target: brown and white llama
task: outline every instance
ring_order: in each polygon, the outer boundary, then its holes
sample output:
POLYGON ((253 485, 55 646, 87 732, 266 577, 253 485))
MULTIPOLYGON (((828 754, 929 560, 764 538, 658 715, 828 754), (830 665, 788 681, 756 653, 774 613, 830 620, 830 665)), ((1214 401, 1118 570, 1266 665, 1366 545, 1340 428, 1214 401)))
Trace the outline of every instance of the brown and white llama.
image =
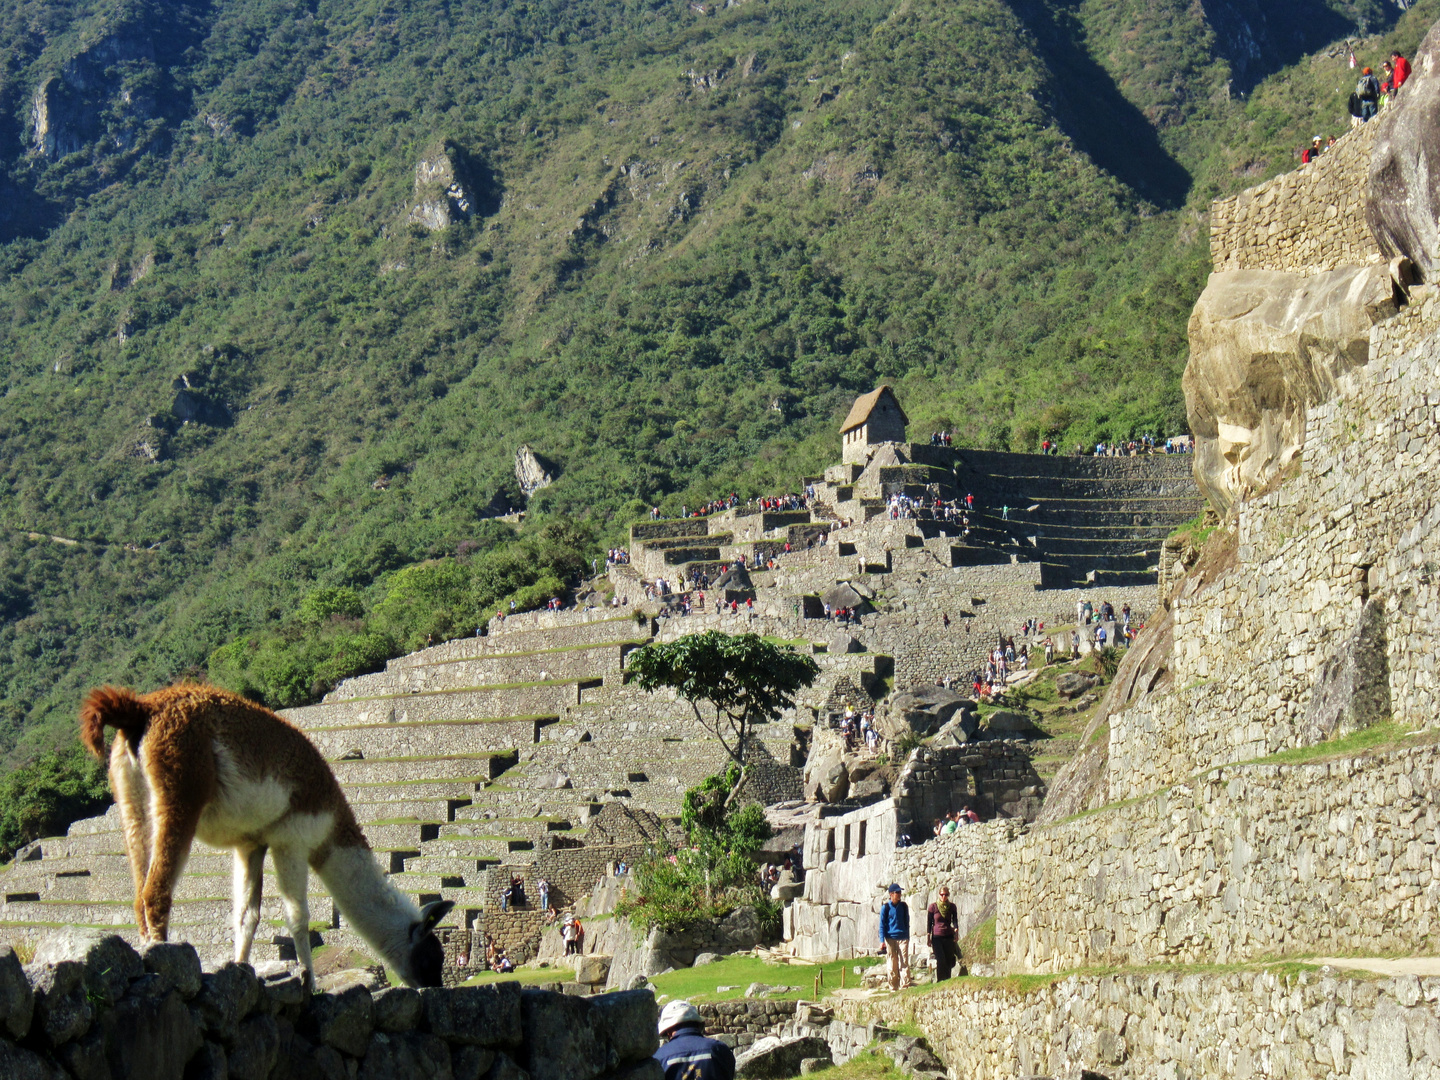
POLYGON ((174 888, 196 837, 211 846, 232 849, 235 958, 247 962, 260 915, 263 861, 268 849, 298 959, 313 982, 307 895, 308 868, 313 868, 346 919, 401 979, 411 986, 440 986, 444 951, 432 930, 454 904, 439 900, 419 908, 382 873, 337 781, 321 754, 301 731, 266 708, 211 685, 181 684, 143 695, 111 686, 91 691, 80 712, 81 742, 104 761, 106 725, 118 729, 108 764, 112 791, 120 807, 135 890, 135 912, 140 935, 151 941, 166 941, 174 888))

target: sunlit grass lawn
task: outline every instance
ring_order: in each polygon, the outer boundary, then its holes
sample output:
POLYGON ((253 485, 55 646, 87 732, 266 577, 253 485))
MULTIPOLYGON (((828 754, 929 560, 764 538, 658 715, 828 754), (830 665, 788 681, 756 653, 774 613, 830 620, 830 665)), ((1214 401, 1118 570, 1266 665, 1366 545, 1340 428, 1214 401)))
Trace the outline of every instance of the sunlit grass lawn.
POLYGON ((865 957, 844 961, 835 961, 822 965, 770 963, 749 955, 736 955, 700 967, 683 969, 654 977, 651 982, 659 996, 694 1001, 721 1001, 743 997, 745 989, 752 983, 758 982, 776 986, 792 986, 800 989, 773 996, 778 999, 814 998, 816 974, 823 973, 820 994, 840 987, 841 970, 845 969, 846 987, 858 987, 861 978, 852 971, 856 965, 868 967, 880 962, 880 957, 865 957), (736 987, 722 993, 720 986, 736 987))

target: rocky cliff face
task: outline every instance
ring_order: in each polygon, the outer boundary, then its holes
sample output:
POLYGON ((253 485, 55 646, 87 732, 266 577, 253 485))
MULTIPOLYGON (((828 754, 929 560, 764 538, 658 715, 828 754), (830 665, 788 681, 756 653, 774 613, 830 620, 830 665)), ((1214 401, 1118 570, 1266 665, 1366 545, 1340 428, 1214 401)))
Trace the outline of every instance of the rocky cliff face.
POLYGON ((1189 321, 1191 355, 1183 380, 1189 421, 1196 440, 1196 480, 1220 513, 1264 488, 1305 451, 1306 410, 1333 399, 1345 373, 1369 362, 1370 329, 1395 315, 1411 283, 1432 276, 1440 256, 1440 192, 1433 179, 1440 174, 1440 83, 1440 33, 1431 29, 1409 83, 1381 118, 1349 133, 1317 161, 1213 206, 1212 242, 1213 273, 1189 321))
POLYGON ((1380 251, 1388 258, 1405 257, 1416 267, 1422 280, 1432 284, 1440 267, 1440 23, 1429 32, 1413 61, 1414 73, 1401 92, 1398 106, 1386 111, 1380 119, 1369 171, 1366 218, 1380 251))

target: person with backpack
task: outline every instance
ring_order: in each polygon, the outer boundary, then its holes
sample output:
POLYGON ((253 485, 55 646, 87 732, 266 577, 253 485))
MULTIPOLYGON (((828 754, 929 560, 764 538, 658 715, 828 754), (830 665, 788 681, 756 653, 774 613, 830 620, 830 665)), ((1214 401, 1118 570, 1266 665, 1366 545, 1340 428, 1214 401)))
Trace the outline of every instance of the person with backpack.
POLYGON ((1367 122, 1377 114, 1380 95, 1380 85, 1378 80, 1374 75, 1370 67, 1364 67, 1362 71, 1362 75, 1356 85, 1355 96, 1359 99, 1361 111, 1359 115, 1362 122, 1367 122))
POLYGON ((902 898, 901 885, 894 883, 888 888, 888 899, 880 906, 879 923, 880 953, 887 956, 889 983, 892 990, 897 990, 910 985, 909 928, 909 908, 902 898))

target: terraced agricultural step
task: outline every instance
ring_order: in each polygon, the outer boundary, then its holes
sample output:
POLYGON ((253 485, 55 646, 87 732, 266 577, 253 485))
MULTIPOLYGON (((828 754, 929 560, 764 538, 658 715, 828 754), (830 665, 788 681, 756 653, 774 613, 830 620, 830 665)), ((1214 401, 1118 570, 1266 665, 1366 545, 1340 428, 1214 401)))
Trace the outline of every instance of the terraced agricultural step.
POLYGON ((340 758, 357 750, 366 757, 425 756, 496 751, 538 742, 547 726, 557 723, 560 717, 552 715, 519 718, 350 724, 310 728, 305 732, 327 758, 340 758))
POLYGON ((332 770, 343 786, 392 782, 423 776, 433 780, 448 780, 465 779, 474 781, 496 779, 516 762, 518 755, 514 750, 507 752, 491 752, 471 754, 430 756, 426 755, 334 760, 329 761, 332 770))
MULTIPOLYGON (((127 896, 121 899, 80 903, 64 901, 7 901, 0 909, 0 920, 57 924, 134 926, 133 898, 127 896)), ((232 902, 229 897, 176 900, 170 914, 172 927, 230 927, 233 914, 232 902)), ((316 896, 310 900, 311 925, 332 925, 336 910, 329 898, 316 896)), ((273 894, 262 898, 261 918, 283 925, 284 913, 280 900, 273 894)))
POLYGON ((577 703, 582 686, 597 680, 561 679, 514 685, 459 688, 404 694, 327 700, 319 704, 288 711, 284 715, 302 729, 350 725, 507 718, 555 715, 566 706, 577 703))
POLYGON ((627 643, 602 646, 489 656, 423 665, 410 665, 346 680, 325 701, 361 699, 382 695, 399 695, 457 689, 529 685, 548 681, 596 678, 623 670, 623 658, 634 645, 627 643))
POLYGON ((451 821, 459 808, 470 806, 471 800, 431 800, 401 800, 366 802, 352 801, 351 806, 358 821, 364 826, 374 822, 403 819, 407 818, 424 821, 451 821))
MULTIPOLYGON (((432 855, 417 855, 405 860, 403 872, 447 878, 463 878, 468 883, 479 880, 487 868, 501 864, 500 857, 467 857, 432 855)), ((426 847, 434 847, 433 843, 426 847)))

